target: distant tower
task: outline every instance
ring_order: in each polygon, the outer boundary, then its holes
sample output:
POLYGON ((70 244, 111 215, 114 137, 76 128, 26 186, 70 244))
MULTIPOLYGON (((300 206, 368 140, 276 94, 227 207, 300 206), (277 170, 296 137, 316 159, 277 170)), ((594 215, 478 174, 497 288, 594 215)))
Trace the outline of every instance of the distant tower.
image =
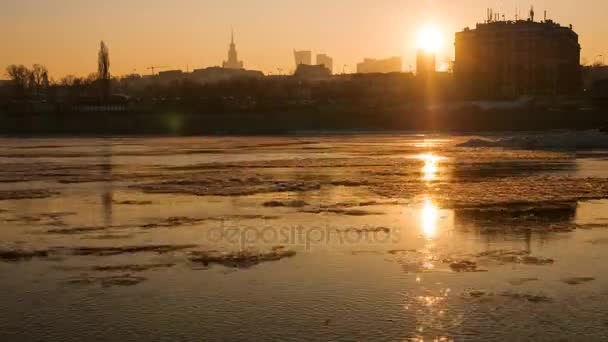
POLYGON ((317 54, 316 59, 317 65, 322 65, 330 71, 330 73, 333 73, 333 59, 329 56, 325 54, 317 54))
POLYGON ((238 56, 235 43, 234 42, 234 33, 232 30, 231 41, 230 46, 228 54, 228 60, 223 62, 223 68, 228 69, 243 69, 243 62, 238 60, 238 56))
POLYGON ((423 76, 429 76, 433 75, 436 71, 436 56, 434 52, 421 49, 417 51, 417 63, 416 67, 418 75, 423 76))
POLYGON ((294 50, 294 55, 296 67, 301 64, 308 65, 312 65, 312 52, 308 50, 300 51, 298 51, 294 50))

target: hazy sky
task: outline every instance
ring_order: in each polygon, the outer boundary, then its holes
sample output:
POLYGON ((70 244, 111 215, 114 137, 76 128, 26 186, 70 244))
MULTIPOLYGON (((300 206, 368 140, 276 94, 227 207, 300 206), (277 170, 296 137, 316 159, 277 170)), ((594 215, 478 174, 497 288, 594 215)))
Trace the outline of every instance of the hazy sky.
MULTIPOLYGON (((136 72, 148 74, 147 66, 167 66, 173 69, 197 68, 218 65, 226 58, 231 26, 235 29, 237 48, 246 68, 276 73, 278 68, 288 71, 293 69, 293 49, 308 49, 333 56, 335 61, 335 71, 341 71, 346 63, 348 70, 364 57, 403 56, 405 71, 414 66, 417 32, 424 26, 433 26, 442 32, 444 39, 439 61, 447 61, 453 57, 453 32, 484 20, 487 6, 512 18, 518 5, 523 15, 528 12, 531 1, 505 0, 283 0, 0 0, 0 70, 13 63, 25 64, 40 63, 47 66, 55 78, 66 74, 85 75, 95 71, 99 41, 103 39, 110 46, 111 70, 114 75, 136 72)), ((564 25, 573 24, 580 37, 583 58, 591 63, 598 54, 608 55, 608 0, 534 0, 537 18, 542 18, 544 9, 548 9, 549 17, 564 25)))

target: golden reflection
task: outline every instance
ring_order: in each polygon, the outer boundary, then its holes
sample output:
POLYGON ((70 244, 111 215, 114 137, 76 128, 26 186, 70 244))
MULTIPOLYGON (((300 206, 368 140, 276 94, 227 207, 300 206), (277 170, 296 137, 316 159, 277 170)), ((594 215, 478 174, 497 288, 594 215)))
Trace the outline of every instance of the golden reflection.
POLYGON ((439 211, 436 205, 432 201, 428 196, 425 200, 421 215, 422 215, 422 230, 424 235, 427 240, 432 240, 436 235, 437 231, 437 227, 439 216, 439 211))
POLYGON ((424 165, 422 169, 423 176, 423 180, 430 181, 437 179, 438 167, 437 165, 440 160, 446 159, 445 158, 433 155, 432 153, 428 154, 422 154, 416 157, 423 161, 424 165))
POLYGON ((434 265, 431 261, 424 261, 422 264, 422 268, 427 271, 428 271, 432 270, 435 266, 434 265))

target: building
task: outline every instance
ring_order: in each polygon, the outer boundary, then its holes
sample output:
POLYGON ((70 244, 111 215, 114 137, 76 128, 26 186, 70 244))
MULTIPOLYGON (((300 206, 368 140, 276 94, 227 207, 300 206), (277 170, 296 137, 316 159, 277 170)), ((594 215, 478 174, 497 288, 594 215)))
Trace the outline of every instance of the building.
POLYGON ((158 80, 163 83, 168 83, 176 81, 181 79, 184 74, 181 70, 170 70, 166 71, 162 71, 158 73, 158 80))
POLYGON ((516 97, 524 95, 549 95, 573 93, 579 90, 581 81, 580 58, 580 47, 577 35, 571 27, 564 27, 550 20, 534 22, 534 10, 531 10, 529 19, 512 21, 504 20, 500 21, 500 16, 488 16, 488 20, 472 29, 466 28, 461 32, 456 33, 454 74, 460 88, 472 96, 493 98, 502 97, 516 97))
POLYGON ((307 50, 305 51, 298 51, 294 50, 294 55, 296 67, 297 69, 297 66, 302 64, 307 65, 312 65, 312 52, 307 50))
POLYGON ((323 80, 331 78, 331 71, 324 65, 313 65, 299 64, 294 74, 294 77, 302 79, 313 80, 323 80))
POLYGON ((243 62, 238 60, 238 56, 235 43, 234 42, 234 34, 232 31, 231 40, 231 41, 228 53, 228 60, 223 62, 223 68, 228 69, 234 69, 236 70, 243 69, 243 62))
POLYGON ((373 59, 367 58, 362 62, 357 64, 357 73, 381 73, 402 72, 402 61, 400 57, 393 57, 386 59, 373 59))
POLYGON ((597 80, 593 83, 592 90, 592 99, 594 104, 599 106, 608 107, 608 79, 604 79, 602 80, 597 80))
POLYGON ((596 81, 601 80, 608 80, 608 66, 600 64, 595 64, 597 65, 585 66, 582 67, 582 79, 583 89, 588 90, 592 89, 596 81))
POLYGON ((317 54, 316 59, 316 64, 320 66, 324 66, 326 68, 330 71, 330 74, 333 73, 333 59, 329 56, 325 54, 317 54))
POLYGON ((421 76, 426 76, 433 75, 436 71, 436 55, 434 52, 422 49, 417 51, 416 68, 417 74, 421 76))
POLYGON ((194 81, 203 84, 209 84, 226 81, 229 81, 237 79, 260 79, 264 77, 264 74, 260 71, 251 70, 214 67, 210 67, 202 69, 196 69, 187 76, 192 81, 194 81))

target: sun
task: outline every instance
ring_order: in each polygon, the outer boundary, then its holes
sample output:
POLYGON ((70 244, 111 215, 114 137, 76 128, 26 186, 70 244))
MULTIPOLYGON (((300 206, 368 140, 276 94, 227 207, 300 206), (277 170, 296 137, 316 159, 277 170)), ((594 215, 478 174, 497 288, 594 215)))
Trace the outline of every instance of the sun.
POLYGON ((430 26, 426 26, 418 32, 417 43, 417 47, 428 52, 438 52, 443 44, 443 37, 440 31, 434 27, 430 26))

